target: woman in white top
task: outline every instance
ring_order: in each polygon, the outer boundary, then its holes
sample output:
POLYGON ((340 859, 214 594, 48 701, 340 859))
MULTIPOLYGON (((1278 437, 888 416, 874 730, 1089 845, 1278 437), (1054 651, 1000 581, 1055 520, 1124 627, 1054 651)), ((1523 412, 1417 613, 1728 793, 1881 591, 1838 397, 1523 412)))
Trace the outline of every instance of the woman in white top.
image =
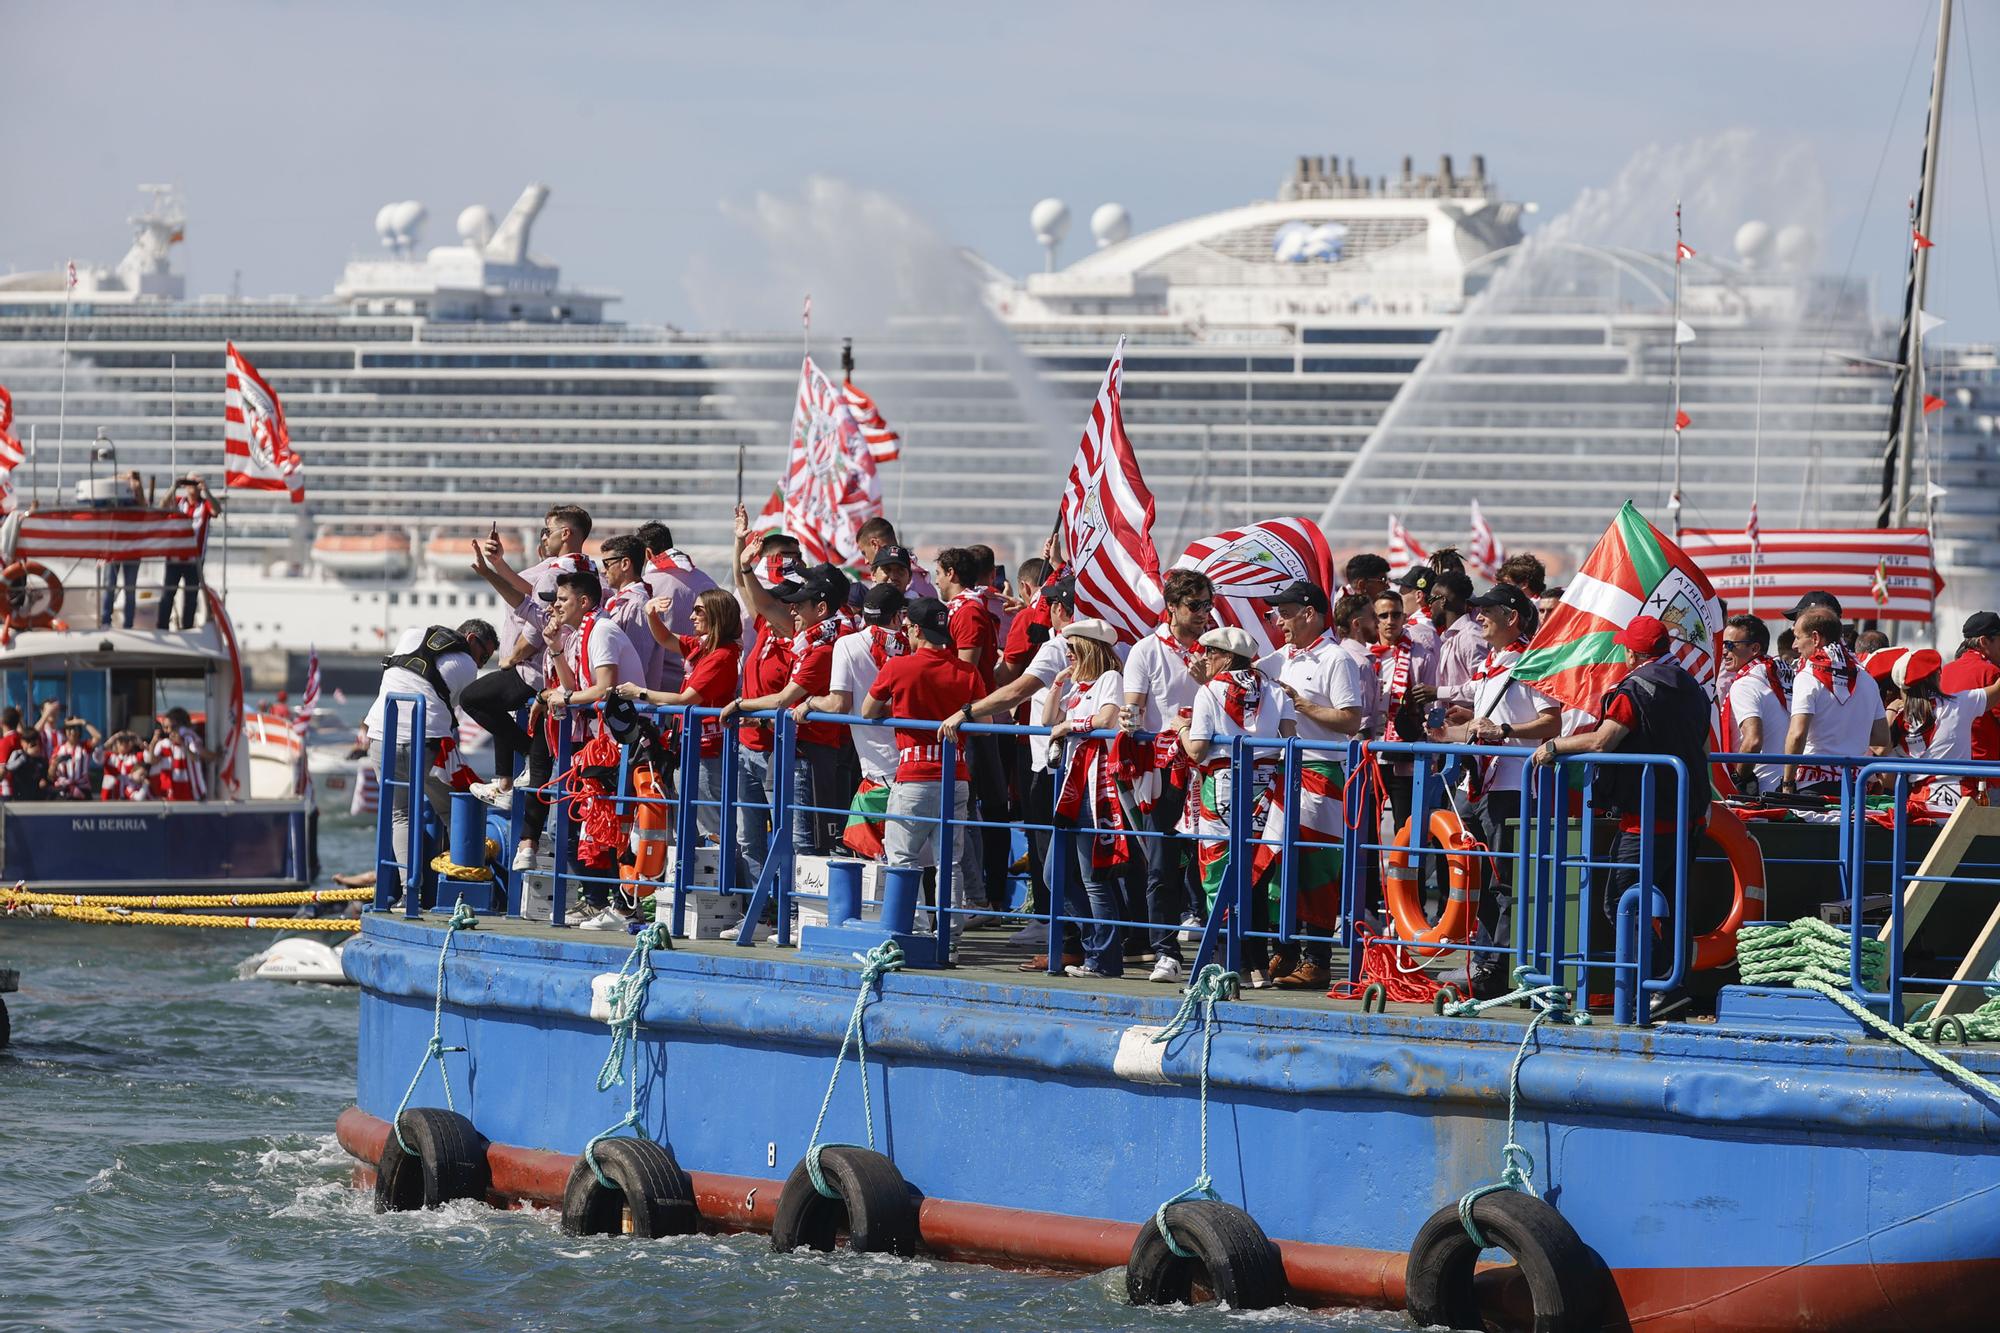
POLYGON ((1066 974, 1082 978, 1113 978, 1122 975, 1123 953, 1117 921, 1137 918, 1126 912, 1117 868, 1131 853, 1130 842, 1115 831, 1136 826, 1136 810, 1127 791, 1112 777, 1110 743, 1084 733, 1117 729, 1124 699, 1115 628, 1100 618, 1075 619, 1061 631, 1070 650, 1070 663, 1057 674, 1044 705, 1042 724, 1051 727, 1051 742, 1064 745, 1063 783, 1056 800, 1057 822, 1101 831, 1076 839, 1093 924, 1083 930, 1084 964, 1065 967, 1066 974))
MULTIPOLYGON (((1866 666, 1890 698, 1890 754, 1900 753, 1914 760, 1963 763, 1972 761, 1972 725, 1977 718, 2000 704, 2000 684, 1948 694, 1940 689, 1941 655, 1932 650, 1889 648, 1868 655, 1866 666)), ((1976 793, 1978 779, 1940 776, 1912 779, 1911 799, 1936 814, 1948 816, 1964 796, 1976 793)))

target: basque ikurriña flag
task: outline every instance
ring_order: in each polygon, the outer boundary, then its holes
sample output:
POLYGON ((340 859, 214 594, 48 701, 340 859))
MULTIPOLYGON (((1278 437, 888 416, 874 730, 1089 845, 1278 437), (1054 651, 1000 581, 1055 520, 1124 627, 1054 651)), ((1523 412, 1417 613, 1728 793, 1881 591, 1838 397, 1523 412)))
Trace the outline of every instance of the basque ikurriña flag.
POLYGON ((849 407, 861 428, 874 461, 878 464, 895 461, 900 457, 900 435, 890 427, 874 400, 847 379, 842 386, 849 407))
POLYGON ((227 344, 225 383, 225 479, 227 488, 288 491, 293 504, 304 500, 304 479, 301 461, 291 445, 281 403, 276 393, 232 343, 227 344))
POLYGON ((865 522, 882 514, 881 494, 873 453, 843 389, 835 385, 808 356, 803 361, 785 473, 759 519, 798 539, 805 563, 854 564, 861 558, 856 533, 865 522))
POLYGON ((1057 529, 1058 550, 1064 567, 1074 577, 1076 615, 1105 619, 1118 629, 1122 642, 1135 643, 1155 628, 1164 610, 1158 556, 1150 533, 1155 514, 1154 498, 1144 481, 1122 418, 1123 340, 1122 336, 1095 400, 1065 485, 1057 529))
POLYGON ((1331 547, 1318 524, 1307 518, 1281 518, 1268 520, 1192 542, 1173 567, 1196 570, 1208 576, 1214 586, 1214 617, 1217 624, 1243 627, 1259 645, 1260 655, 1279 646, 1268 616, 1267 597, 1299 579, 1313 583, 1331 596, 1335 587, 1331 547))
POLYGON ((1597 715, 1605 694, 1626 675, 1625 651, 1612 640, 1636 615, 1651 615, 1664 623, 1673 639, 1672 653, 1703 685, 1712 685, 1717 673, 1724 608, 1708 579, 1686 553, 1646 520, 1628 500, 1564 591, 1562 601, 1546 620, 1512 671, 1512 679, 1530 684, 1568 707, 1597 715))

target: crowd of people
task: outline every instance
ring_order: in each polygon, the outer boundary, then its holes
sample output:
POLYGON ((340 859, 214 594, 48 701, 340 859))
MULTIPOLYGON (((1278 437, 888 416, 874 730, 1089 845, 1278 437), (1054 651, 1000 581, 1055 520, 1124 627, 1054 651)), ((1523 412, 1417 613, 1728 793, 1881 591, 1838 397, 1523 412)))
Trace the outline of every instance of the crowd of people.
POLYGON ((61 700, 46 699, 32 722, 14 705, 0 709, 0 800, 198 801, 206 797, 205 765, 215 757, 205 750, 201 731, 185 708, 175 707, 156 718, 147 737, 125 728, 106 736, 90 721, 68 716, 61 700))
MULTIPOLYGON (((625 702, 716 709, 692 727, 698 832, 730 861, 733 885, 754 886, 778 838, 801 856, 860 856, 935 873, 939 808, 970 823, 954 841, 953 906, 969 923, 1013 909, 1012 876, 1025 873, 1037 912, 1060 890, 1069 922, 1049 947, 1070 975, 1114 978, 1135 962, 1161 983, 1184 976, 1187 946, 1227 884, 1237 737, 1250 746, 1249 827, 1260 841, 1249 867, 1248 984, 1318 991, 1330 982, 1329 936, 1339 927, 1348 747, 1354 738, 1481 745, 1519 752, 1450 767, 1451 801, 1470 837, 1503 854, 1514 836, 1528 773, 1563 756, 1609 751, 1680 755, 1689 773, 1708 772, 1713 698, 1722 705, 1722 746, 1768 757, 1731 766, 1738 787, 1779 797, 1838 793, 1842 762, 1886 753, 1936 759, 2000 758, 2000 615, 1973 616, 1954 659, 1872 643, 1846 626, 1833 598, 1814 593, 1792 609, 1775 653, 1764 621, 1737 615, 1725 627, 1723 674, 1711 690, 1682 667, 1661 621, 1636 616, 1617 637, 1631 669, 1595 709, 1572 708, 1511 672, 1562 593, 1531 554, 1506 560, 1492 586, 1476 590, 1460 557, 1446 550, 1396 576, 1379 553, 1349 558, 1335 588, 1299 580, 1268 597, 1275 652, 1215 615, 1215 588, 1196 570, 1169 571, 1159 626, 1129 647, 1110 623, 1078 612, 1075 586, 1046 550, 1008 581, 987 546, 945 547, 924 568, 885 518, 861 529, 862 569, 804 564, 797 539, 755 529, 739 506, 727 586, 717 586, 656 522, 604 540, 591 559, 589 513, 561 504, 546 514, 534 564, 515 572, 493 538, 472 543, 471 564, 509 608, 497 630, 482 620, 410 633, 390 657, 368 728, 380 764, 384 698, 399 691, 427 698, 428 793, 442 815, 460 712, 494 735, 497 773, 474 794, 508 808, 518 784, 544 791, 556 775, 558 713, 586 706, 573 733, 580 743, 625 702), (1290 857, 1301 945, 1274 952, 1257 935, 1272 929, 1282 865, 1290 857), (722 827, 724 734, 735 732, 734 828, 722 827), (773 719, 783 709, 796 719, 790 765, 780 772, 773 719), (1277 781, 1279 740, 1301 742, 1296 786, 1277 781), (778 782, 789 780, 790 826, 772 827, 778 782), (1047 734, 996 733, 994 722, 1044 726, 1047 734), (1013 830, 1025 825, 1030 852, 1013 858, 1013 830)), ((1597 799, 1621 829, 1613 858, 1627 865, 1596 893, 1605 945, 1618 896, 1636 882, 1644 812, 1637 768, 1602 771, 1597 799)), ((1654 788, 1655 880, 1668 880, 1707 811, 1708 784, 1682 796, 1669 778, 1654 788)), ((1446 765, 1402 753, 1374 765, 1366 815, 1389 815, 1386 838, 1409 822, 1418 788, 1446 765)), ((1472 928, 1476 943, 1503 941, 1508 868, 1501 858, 1472 928)), ((515 869, 546 868, 549 800, 530 798, 515 869)), ((622 929, 627 919, 600 881, 573 912, 574 923, 622 929)), ((1368 927, 1384 928, 1382 865, 1365 868, 1368 927)), ((1973 789, 1958 782, 1927 784, 1921 797, 1940 808, 1973 789)), ((1490 990, 1505 969, 1481 954, 1473 984, 1490 990)))

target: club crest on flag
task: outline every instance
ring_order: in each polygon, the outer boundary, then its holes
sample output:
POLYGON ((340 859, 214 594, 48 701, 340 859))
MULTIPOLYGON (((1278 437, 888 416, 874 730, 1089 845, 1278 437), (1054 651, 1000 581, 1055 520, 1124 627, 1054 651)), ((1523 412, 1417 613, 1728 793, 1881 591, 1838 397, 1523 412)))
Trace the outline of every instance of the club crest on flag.
POLYGON ((1266 650, 1279 646, 1265 598, 1301 579, 1330 592, 1335 583, 1331 547, 1316 522, 1305 518, 1267 519, 1244 529, 1228 531, 1191 543, 1174 567, 1197 570, 1209 577, 1214 589, 1214 618, 1219 625, 1242 627, 1266 650))

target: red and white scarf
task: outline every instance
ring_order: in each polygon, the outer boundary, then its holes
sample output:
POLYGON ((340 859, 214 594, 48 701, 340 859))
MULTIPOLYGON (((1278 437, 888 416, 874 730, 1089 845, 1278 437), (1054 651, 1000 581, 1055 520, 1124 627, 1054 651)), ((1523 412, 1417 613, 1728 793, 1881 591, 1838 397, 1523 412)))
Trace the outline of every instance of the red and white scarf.
POLYGON ((798 632, 790 641, 794 656, 803 657, 811 648, 832 645, 850 629, 840 614, 835 613, 798 632))
POLYGON ((867 650, 878 671, 889 659, 907 654, 908 648, 907 639, 881 626, 869 625, 863 631, 867 637, 867 650))
MULTIPOLYGON (((1789 703, 1784 682, 1777 663, 1767 655, 1760 653, 1737 672, 1731 681, 1731 689, 1723 690, 1721 696, 1721 735, 1725 748, 1733 750, 1740 742, 1733 710, 1732 695, 1734 681, 1760 674, 1782 710, 1789 713, 1789 703)), ((1773 738, 1765 737, 1766 750, 1773 738)))
POLYGON ((1246 735, 1253 734, 1261 705, 1265 681, 1263 673, 1251 667, 1219 673, 1209 682, 1216 688, 1226 716, 1246 735))
POLYGON ((583 620, 578 629, 575 640, 575 655, 571 665, 577 691, 588 688, 593 683, 589 660, 590 635, 599 617, 599 612, 594 610, 583 620))
POLYGON ((1379 674, 1381 657, 1393 655, 1387 692, 1384 698, 1386 726, 1385 739, 1395 741, 1414 739, 1402 736, 1395 720, 1411 682, 1413 659, 1412 645, 1405 633, 1390 644, 1377 643, 1369 646, 1369 652, 1379 674))
POLYGON ((1843 701, 1851 695, 1861 670, 1857 661, 1843 643, 1833 642, 1824 644, 1807 659, 1806 665, 1816 679, 1833 694, 1837 701, 1843 701))

